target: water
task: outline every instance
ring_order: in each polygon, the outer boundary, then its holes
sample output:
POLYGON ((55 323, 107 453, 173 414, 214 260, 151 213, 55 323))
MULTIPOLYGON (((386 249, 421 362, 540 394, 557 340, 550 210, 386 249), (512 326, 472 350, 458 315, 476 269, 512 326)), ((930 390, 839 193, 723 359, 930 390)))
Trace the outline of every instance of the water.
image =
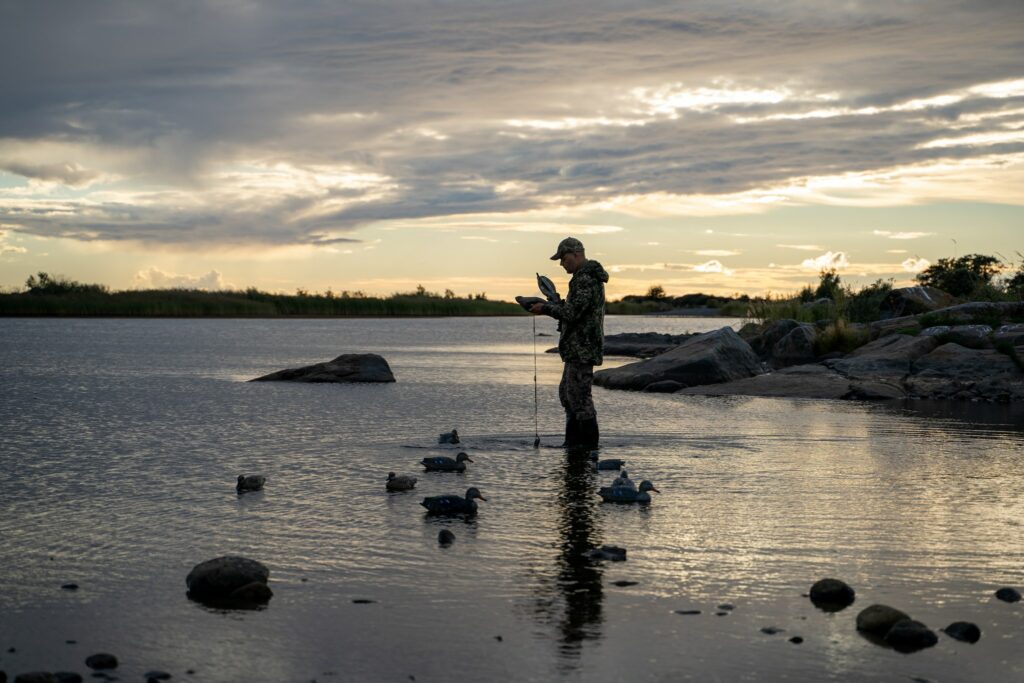
MULTIPOLYGON (((538 354, 540 451, 534 451, 533 345, 529 318, 385 320, 0 320, 0 671, 79 670, 86 655, 105 650, 119 656, 123 681, 160 668, 189 681, 425 681, 446 680, 705 681, 850 680, 1019 681, 1024 675, 1024 608, 991 597, 1001 585, 1024 587, 1022 431, 1020 411, 967 405, 891 406, 838 402, 595 392, 605 457, 625 458, 633 478, 651 478, 662 492, 648 508, 602 505, 594 488, 615 476, 568 462, 560 449, 562 417, 555 390, 562 369, 556 354, 538 354), (275 596, 262 612, 216 611, 186 600, 184 578, 195 563, 224 554, 241 554, 267 564, 275 596), (933 649, 905 656, 866 641, 853 628, 856 612, 874 602, 892 604, 936 629, 958 620, 976 621, 984 636, 973 646, 941 636, 933 649), (326 360, 344 352, 380 352, 399 380, 391 385, 307 385, 243 381, 274 370, 326 360), (472 484, 488 497, 475 521, 427 519, 419 502, 425 495, 462 492, 472 484), (448 453, 435 437, 456 426, 475 462, 464 475, 422 473, 416 463, 427 454, 448 453), (817 611, 802 594, 825 575, 845 579, 858 591, 855 606, 833 615, 817 611), (628 547, 628 562, 593 564, 582 551, 604 542, 628 547), (388 495, 383 484, 387 470, 419 476, 415 492, 388 495), (238 497, 232 487, 243 471, 268 475, 266 491, 238 497), (457 534, 454 546, 439 549, 435 538, 442 527, 457 534), (726 601, 736 607, 726 615, 715 614, 726 601)), ((606 331, 704 331, 734 320, 610 317, 606 331)), ((540 319, 537 331, 554 335, 552 320, 540 319)), ((554 336, 537 338, 539 352, 555 344, 554 336)))

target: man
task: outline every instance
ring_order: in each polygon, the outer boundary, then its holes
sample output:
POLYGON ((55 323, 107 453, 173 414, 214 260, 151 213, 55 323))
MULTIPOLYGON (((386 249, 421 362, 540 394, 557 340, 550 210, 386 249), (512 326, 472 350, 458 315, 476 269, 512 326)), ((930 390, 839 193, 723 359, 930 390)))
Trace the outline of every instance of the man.
POLYGON ((562 377, 559 387, 559 399, 567 415, 565 448, 598 448, 599 430, 592 397, 593 367, 602 364, 603 356, 605 296, 604 285, 610 277, 599 262, 586 258, 583 244, 578 239, 567 237, 559 243, 556 253, 552 256, 571 276, 567 298, 556 303, 538 303, 531 306, 530 313, 548 315, 560 321, 559 354, 564 364, 562 377))

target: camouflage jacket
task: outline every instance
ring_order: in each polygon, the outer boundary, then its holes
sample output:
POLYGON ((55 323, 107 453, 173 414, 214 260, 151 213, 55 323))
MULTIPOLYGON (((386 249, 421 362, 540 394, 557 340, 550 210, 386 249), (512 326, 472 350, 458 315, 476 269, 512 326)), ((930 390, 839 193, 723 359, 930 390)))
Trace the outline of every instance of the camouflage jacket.
POLYGON ((603 360, 605 297, 604 285, 609 279, 608 274, 598 261, 587 260, 571 278, 567 297, 561 302, 544 304, 544 313, 560 321, 559 355, 564 362, 568 362, 601 365, 603 360))

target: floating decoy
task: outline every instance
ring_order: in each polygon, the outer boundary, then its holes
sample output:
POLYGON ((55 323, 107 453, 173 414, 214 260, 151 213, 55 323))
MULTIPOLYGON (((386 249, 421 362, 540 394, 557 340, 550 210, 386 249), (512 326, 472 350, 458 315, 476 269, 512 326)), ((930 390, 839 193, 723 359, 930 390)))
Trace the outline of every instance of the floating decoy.
POLYGON ((651 499, 649 491, 659 492, 650 480, 645 480, 640 483, 639 490, 624 486, 612 487, 604 487, 600 488, 599 493, 604 502, 623 503, 650 503, 651 499))
POLYGON ((611 487, 625 487, 636 491, 636 484, 630 479, 627 471, 623 469, 618 477, 612 481, 611 487))
POLYGON ((438 540, 439 544, 444 546, 451 545, 455 541, 455 537, 454 533, 447 529, 442 529, 438 535, 438 540))
POLYGON ((449 432, 439 434, 438 444, 456 444, 460 443, 459 436, 457 430, 453 428, 454 429, 449 432))
POLYGON ((420 461, 427 471, 458 472, 464 472, 466 468, 465 462, 475 462, 464 452, 459 452, 455 459, 445 456, 440 456, 425 458, 420 461))
POLYGON ((621 459, 605 459, 597 462, 595 467, 599 470, 620 470, 626 463, 626 461, 621 459))
POLYGON ((389 491, 405 491, 413 489, 417 481, 417 478, 409 475, 397 475, 393 472, 389 472, 385 487, 389 491))
POLYGON ((625 548, 609 545, 603 545, 599 548, 593 548, 588 553, 588 557, 595 560, 616 561, 625 561, 627 552, 625 548))
POLYGON ((260 475, 238 475, 236 489, 238 493, 241 493, 262 490, 267 477, 260 475))
POLYGON ((472 487, 466 490, 465 497, 452 494, 429 497, 424 498, 421 504, 425 507, 430 514, 459 514, 474 515, 477 511, 477 504, 474 499, 486 500, 477 488, 472 487))

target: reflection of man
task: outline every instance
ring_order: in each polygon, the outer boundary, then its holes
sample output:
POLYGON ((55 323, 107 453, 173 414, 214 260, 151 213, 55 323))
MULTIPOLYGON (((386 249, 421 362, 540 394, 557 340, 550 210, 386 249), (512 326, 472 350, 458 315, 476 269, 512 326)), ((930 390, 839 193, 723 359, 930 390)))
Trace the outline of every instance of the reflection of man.
POLYGON ((568 237, 559 243, 556 253, 550 259, 560 261, 560 265, 572 276, 567 297, 561 302, 533 304, 531 313, 548 315, 560 321, 559 354, 564 364, 562 377, 559 387, 559 399, 567 415, 565 441, 565 448, 598 448, 599 430, 592 397, 593 367, 602 364, 603 356, 605 295, 604 285, 610 277, 599 262, 586 259, 583 244, 577 239, 568 237))

